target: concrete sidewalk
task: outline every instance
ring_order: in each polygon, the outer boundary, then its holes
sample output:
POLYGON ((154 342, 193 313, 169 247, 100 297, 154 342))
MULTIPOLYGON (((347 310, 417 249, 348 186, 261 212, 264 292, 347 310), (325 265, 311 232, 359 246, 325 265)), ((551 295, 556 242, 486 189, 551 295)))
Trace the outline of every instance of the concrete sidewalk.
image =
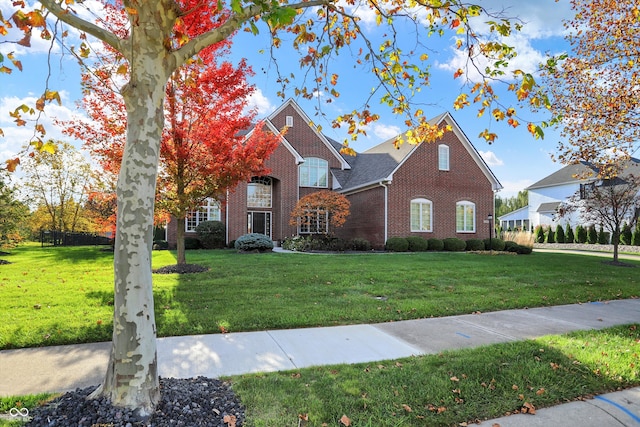
MULTIPOLYGON (((615 301, 496 312, 368 325, 345 326, 162 338, 158 339, 159 374, 164 377, 187 378, 197 376, 216 377, 246 373, 287 370, 319 365, 368 362, 438 353, 444 350, 466 348, 588 329, 600 329, 616 325, 640 322, 640 299, 615 301)), ((106 368, 110 343, 89 344, 0 351, 0 396, 29 394, 48 391, 64 391, 101 383, 106 368)), ((587 402, 574 402, 553 408, 538 410, 536 416, 518 415, 485 422, 482 426, 492 426, 495 422, 502 426, 640 426, 640 387, 602 396, 587 402)))

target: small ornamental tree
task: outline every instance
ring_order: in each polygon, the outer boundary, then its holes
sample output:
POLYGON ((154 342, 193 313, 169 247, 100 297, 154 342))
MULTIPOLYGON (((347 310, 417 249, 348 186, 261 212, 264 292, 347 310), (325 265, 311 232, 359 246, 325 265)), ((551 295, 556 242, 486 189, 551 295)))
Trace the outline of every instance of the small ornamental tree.
POLYGON ((575 238, 573 229, 569 223, 567 223, 565 231, 565 243, 572 244, 570 243, 574 243, 575 238))
POLYGON ((601 225, 598 232, 598 244, 609 244, 609 233, 605 231, 603 226, 601 225))
POLYGON ((537 225, 535 231, 535 242, 538 243, 544 243, 545 239, 545 236, 544 229, 541 225, 537 225))
POLYGON ((576 241, 581 244, 587 243, 588 237, 587 233, 587 229, 581 225, 576 226, 576 241))
POLYGON ((640 227, 639 227, 636 225, 635 229, 632 235, 631 244, 631 245, 636 246, 640 246, 640 227))
POLYGON ((299 230, 304 233, 328 235, 331 228, 337 228, 343 226, 349 214, 350 203, 344 195, 330 190, 322 190, 302 197, 298 202, 290 215, 290 224, 298 226, 299 230))

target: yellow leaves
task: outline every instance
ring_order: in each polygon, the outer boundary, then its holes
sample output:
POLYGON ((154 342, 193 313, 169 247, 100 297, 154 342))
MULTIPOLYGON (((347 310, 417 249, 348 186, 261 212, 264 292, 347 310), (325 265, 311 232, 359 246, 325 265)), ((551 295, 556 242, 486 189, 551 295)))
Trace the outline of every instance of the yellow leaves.
POLYGON ((454 109, 459 110, 465 107, 465 106, 469 106, 470 104, 468 100, 468 95, 465 93, 463 93, 458 96, 454 102, 454 109))
POLYGON ((420 59, 421 61, 425 61, 428 60, 429 56, 428 54, 424 53, 422 55, 421 53, 420 59))
POLYGON ((486 139, 484 140, 490 144, 493 143, 496 139, 497 138, 497 134, 490 132, 486 129, 479 134, 479 137, 486 139))
POLYGON ((458 69, 454 74, 454 79, 455 79, 463 75, 464 74, 464 70, 460 69, 458 69))
POLYGON ((61 105, 61 101, 59 93, 56 91, 52 91, 46 90, 44 95, 39 98, 36 102, 36 109, 39 111, 43 111, 46 102, 50 102, 54 100, 60 105, 61 105))
POLYGON ((117 69, 116 73, 120 75, 126 75, 128 72, 128 68, 127 64, 121 64, 117 69))
POLYGON ((505 112, 500 109, 494 109, 492 112, 493 117, 498 121, 504 120, 505 116, 505 112))

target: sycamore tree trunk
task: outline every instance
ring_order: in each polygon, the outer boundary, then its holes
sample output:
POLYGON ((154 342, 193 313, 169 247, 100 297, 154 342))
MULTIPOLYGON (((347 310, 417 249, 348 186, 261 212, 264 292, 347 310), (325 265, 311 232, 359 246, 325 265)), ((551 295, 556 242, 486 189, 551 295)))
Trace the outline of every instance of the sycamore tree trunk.
POLYGON ((176 235, 177 239, 177 264, 180 265, 186 264, 185 243, 185 238, 186 218, 182 215, 176 219, 177 227, 177 231, 176 235))
MULTIPOLYGON (((127 138, 116 190, 118 210, 114 255, 115 284, 113 334, 109 363, 103 384, 91 396, 108 396, 114 405, 132 409, 141 417, 148 417, 153 411, 160 398, 159 380, 157 370, 156 327, 155 323, 151 263, 154 219, 154 206, 161 137, 164 119, 163 108, 166 82, 170 73, 165 70, 171 66, 167 61, 166 50, 162 43, 167 30, 173 24, 161 20, 168 14, 166 10, 140 11, 140 21, 132 27, 131 42, 130 72, 130 81, 122 91, 127 111, 127 138), (148 18, 150 22, 144 22, 143 17, 148 18)), ((163 8, 159 3, 149 2, 145 6, 163 8)))

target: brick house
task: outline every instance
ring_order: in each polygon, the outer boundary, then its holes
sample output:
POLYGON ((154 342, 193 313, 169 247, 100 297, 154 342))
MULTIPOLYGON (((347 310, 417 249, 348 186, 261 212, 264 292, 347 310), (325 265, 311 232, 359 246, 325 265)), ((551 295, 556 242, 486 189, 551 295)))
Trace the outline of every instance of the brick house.
MULTIPOLYGON (((382 248, 388 238, 414 236, 443 238, 458 237, 463 239, 488 237, 490 226, 483 221, 494 212, 494 193, 503 187, 449 113, 445 113, 433 119, 432 124, 449 125, 453 128, 438 142, 415 145, 404 144, 396 150, 391 139, 355 156, 340 155, 341 144, 318 132, 309 118, 293 100, 289 100, 267 118, 266 124, 276 130, 288 127, 285 139, 265 163, 270 172, 269 176, 252 178, 250 182, 240 184, 221 202, 211 201, 194 212, 187 220, 186 236, 190 235, 201 220, 221 220, 227 226, 227 242, 249 232, 264 233, 277 242, 287 237, 308 233, 313 230, 301 230, 289 224, 290 214, 300 197, 324 189, 334 190, 345 195, 351 203, 350 214, 344 226, 334 231, 337 236, 347 239, 357 237, 368 239, 375 248, 382 248)), ((175 220, 168 225, 168 239, 171 246, 175 246, 175 220)))

